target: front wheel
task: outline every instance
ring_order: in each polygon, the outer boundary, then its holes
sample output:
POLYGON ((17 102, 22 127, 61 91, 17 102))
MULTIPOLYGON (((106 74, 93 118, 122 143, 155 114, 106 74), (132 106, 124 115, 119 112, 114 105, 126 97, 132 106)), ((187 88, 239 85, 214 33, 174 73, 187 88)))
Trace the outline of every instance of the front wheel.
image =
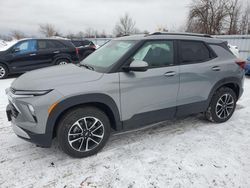
POLYGON ((233 114, 235 110, 236 105, 237 97, 234 91, 230 88, 226 87, 223 87, 216 91, 211 100, 209 107, 205 113, 205 117, 209 120, 213 122, 220 123, 226 122, 229 118, 230 119, 233 114))
POLYGON ((73 157, 80 158, 89 156, 95 154, 103 148, 109 137, 110 133, 110 122, 108 118, 105 113, 97 108, 93 107, 80 107, 69 111, 64 115, 59 123, 59 126, 57 132, 57 136, 60 146, 64 152, 73 157))
POLYGON ((4 64, 0 64, 0 79, 3 79, 7 77, 8 75, 8 69, 4 64))

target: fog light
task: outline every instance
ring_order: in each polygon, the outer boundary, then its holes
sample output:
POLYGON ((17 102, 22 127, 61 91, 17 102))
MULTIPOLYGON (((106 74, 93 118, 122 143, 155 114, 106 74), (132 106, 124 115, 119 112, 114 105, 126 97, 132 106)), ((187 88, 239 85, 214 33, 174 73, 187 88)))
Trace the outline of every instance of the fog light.
POLYGON ((28 108, 32 115, 35 116, 35 112, 34 107, 30 104, 28 104, 28 108))

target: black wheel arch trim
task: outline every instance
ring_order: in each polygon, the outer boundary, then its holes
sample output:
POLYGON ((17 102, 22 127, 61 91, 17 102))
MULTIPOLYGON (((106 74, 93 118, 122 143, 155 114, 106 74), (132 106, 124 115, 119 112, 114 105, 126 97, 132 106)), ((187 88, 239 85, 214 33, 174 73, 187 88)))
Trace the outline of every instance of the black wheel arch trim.
POLYGON ((242 84, 242 80, 240 78, 234 77, 226 77, 228 78, 224 78, 218 81, 213 87, 209 94, 207 102, 207 109, 209 105, 212 98, 212 97, 216 91, 217 90, 221 87, 227 84, 236 84, 239 88, 239 94, 238 98, 240 98, 240 95, 241 97, 243 91, 242 84))
POLYGON ((0 61, 0 65, 1 64, 5 65, 8 69, 9 71, 10 69, 9 64, 7 62, 1 61, 0 61))
POLYGON ((74 107, 75 106, 82 105, 90 103, 97 103, 102 104, 106 106, 110 109, 113 114, 116 130, 121 130, 122 128, 122 123, 121 123, 119 110, 114 100, 109 96, 105 94, 94 93, 96 94, 87 94, 79 95, 67 98, 57 104, 56 106, 50 113, 46 123, 46 130, 45 134, 50 136, 47 137, 51 138, 52 141, 54 129, 56 125, 58 119, 62 113, 69 109, 74 107))
POLYGON ((70 55, 66 54, 60 54, 60 56, 57 56, 55 57, 53 62, 56 63, 57 63, 58 60, 62 59, 66 59, 70 62, 72 62, 72 59, 70 55))

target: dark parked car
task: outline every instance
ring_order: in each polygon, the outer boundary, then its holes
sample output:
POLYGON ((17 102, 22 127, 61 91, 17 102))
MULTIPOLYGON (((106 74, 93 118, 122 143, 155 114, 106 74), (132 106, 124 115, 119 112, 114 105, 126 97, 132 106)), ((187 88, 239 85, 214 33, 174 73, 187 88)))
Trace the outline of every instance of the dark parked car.
POLYGON ((248 75, 250 75, 250 55, 247 59, 245 67, 245 73, 248 75))
POLYGON ((96 50, 96 46, 95 45, 92 41, 88 40, 72 40, 71 42, 73 43, 76 48, 77 48, 80 61, 87 57, 89 55, 96 50))
POLYGON ((59 65, 71 63, 78 63, 79 61, 77 50, 71 41, 67 40, 59 39, 23 39, 13 42, 9 43, 5 46, 0 49, 0 79, 5 78, 10 74, 15 73, 20 73, 44 67, 55 65, 59 65))

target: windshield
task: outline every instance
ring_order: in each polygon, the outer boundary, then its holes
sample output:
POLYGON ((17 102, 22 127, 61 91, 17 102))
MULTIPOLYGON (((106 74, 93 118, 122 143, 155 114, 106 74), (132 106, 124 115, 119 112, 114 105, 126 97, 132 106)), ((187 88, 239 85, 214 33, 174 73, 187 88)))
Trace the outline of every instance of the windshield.
POLYGON ((94 70, 102 72, 105 72, 113 65, 135 45, 136 41, 124 41, 114 40, 107 43, 100 48, 82 61, 81 62, 80 64, 83 65, 87 65, 91 67, 93 67, 94 70))
POLYGON ((5 41, 1 42, 0 47, 0 51, 5 51, 9 49, 11 47, 19 41, 14 40, 14 41, 7 42, 5 41))

